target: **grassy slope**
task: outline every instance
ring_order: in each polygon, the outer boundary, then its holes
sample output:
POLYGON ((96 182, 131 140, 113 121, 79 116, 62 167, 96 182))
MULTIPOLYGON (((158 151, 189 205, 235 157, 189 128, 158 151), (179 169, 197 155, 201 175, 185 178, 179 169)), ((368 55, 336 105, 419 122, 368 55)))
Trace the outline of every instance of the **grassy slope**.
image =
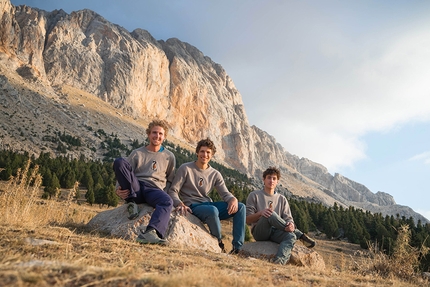
MULTIPOLYGON (((115 238, 111 238, 85 230, 85 224, 102 209, 96 206, 78 205, 66 195, 69 200, 57 201, 41 201, 37 195, 40 191, 38 186, 26 186, 25 181, 31 182, 31 178, 5 185, 4 181, 0 187, 0 212, 2 216, 0 229, 0 286, 206 286, 352 286, 415 286, 416 282, 425 283, 414 279, 415 284, 368 275, 361 275, 359 266, 362 258, 355 254, 359 247, 348 243, 317 238, 318 244, 314 249, 324 257, 326 265, 326 271, 318 271, 303 267, 274 265, 265 260, 192 250, 146 245, 115 238)), ((225 225, 223 232, 229 241, 231 227, 225 225)))

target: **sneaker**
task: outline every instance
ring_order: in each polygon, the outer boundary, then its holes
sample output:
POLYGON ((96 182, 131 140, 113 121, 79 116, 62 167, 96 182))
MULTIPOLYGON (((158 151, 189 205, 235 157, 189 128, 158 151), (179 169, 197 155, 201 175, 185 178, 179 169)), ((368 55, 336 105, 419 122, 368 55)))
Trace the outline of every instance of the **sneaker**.
POLYGON ((221 252, 224 253, 226 253, 225 247, 222 241, 219 241, 219 247, 221 248, 221 252))
POLYGON ((140 233, 137 238, 136 241, 142 244, 166 244, 169 242, 165 239, 159 238, 157 234, 155 229, 153 229, 149 231, 144 233, 140 233))
POLYGON ((287 262, 286 262, 280 258, 274 258, 270 261, 274 264, 281 265, 286 265, 287 262))
POLYGON ((129 214, 128 219, 132 220, 138 217, 139 213, 138 206, 137 204, 133 202, 129 202, 127 208, 127 210, 129 214))
POLYGON ((309 237, 305 234, 304 234, 298 239, 308 248, 312 248, 316 245, 316 241, 309 237))
POLYGON ((240 253, 240 250, 233 247, 233 249, 228 253, 231 255, 236 255, 240 253))

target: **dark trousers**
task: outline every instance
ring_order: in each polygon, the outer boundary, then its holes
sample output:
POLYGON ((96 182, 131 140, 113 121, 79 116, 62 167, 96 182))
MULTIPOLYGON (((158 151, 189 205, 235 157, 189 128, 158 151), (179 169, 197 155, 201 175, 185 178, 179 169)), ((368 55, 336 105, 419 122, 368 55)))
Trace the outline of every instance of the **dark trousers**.
POLYGON ((170 196, 161 189, 149 186, 142 181, 138 181, 132 170, 131 165, 123 158, 119 158, 114 161, 113 169, 114 168, 116 179, 121 187, 121 189, 126 189, 130 190, 130 195, 125 200, 128 202, 134 202, 137 204, 146 203, 155 208, 154 212, 153 212, 147 228, 150 227, 155 229, 160 237, 164 238, 165 233, 167 230, 171 211, 173 207, 173 202, 170 196))

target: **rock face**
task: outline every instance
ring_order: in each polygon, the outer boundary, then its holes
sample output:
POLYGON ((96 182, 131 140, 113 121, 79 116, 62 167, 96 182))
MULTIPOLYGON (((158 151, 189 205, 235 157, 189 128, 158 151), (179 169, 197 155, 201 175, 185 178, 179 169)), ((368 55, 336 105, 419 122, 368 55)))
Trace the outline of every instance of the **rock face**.
MULTIPOLYGON (((90 230, 103 232, 115 237, 127 240, 135 240, 141 230, 145 230, 149 222, 153 208, 146 204, 138 204, 140 212, 138 217, 134 220, 128 220, 127 204, 125 204, 117 208, 98 213, 87 225, 90 230)), ((219 253, 221 252, 216 238, 211 235, 199 219, 188 213, 186 217, 172 213, 168 229, 165 236, 171 247, 184 248, 204 250, 219 253)))
MULTIPOLYGON (((323 259, 316 251, 312 250, 300 245, 300 243, 296 243, 293 248, 290 259, 288 263, 293 265, 310 267, 314 270, 321 270, 321 271, 325 269, 325 263, 323 259)), ((248 243, 243 246, 242 252, 249 255, 254 257, 273 258, 277 252, 279 244, 269 241, 258 241, 256 242, 248 243)))
MULTIPOLYGON (((210 137, 218 148, 215 160, 261 181, 262 171, 269 166, 279 166, 284 174, 282 184, 291 193, 301 197, 309 197, 330 206, 335 202, 345 206, 353 206, 384 214, 410 216, 428 223, 425 218, 405 207, 399 206, 389 194, 380 192, 374 194, 363 185, 336 174, 332 176, 324 166, 290 154, 270 135, 257 127, 249 125, 242 99, 232 80, 222 66, 214 62, 195 47, 174 38, 163 41, 156 41, 147 30, 137 29, 130 32, 119 26, 111 23, 93 11, 83 10, 68 14, 61 9, 49 12, 25 6, 12 6, 9 0, 0 0, 0 73, 9 75, 0 80, 0 104, 12 114, 16 112, 14 108, 41 126, 49 122, 57 125, 59 130, 71 130, 81 137, 86 137, 88 143, 95 144, 98 139, 88 130, 77 128, 87 126, 90 121, 90 114, 98 118, 95 122, 100 128, 123 134, 123 139, 132 139, 142 131, 141 121, 147 122, 156 117, 166 119, 171 126, 170 137, 193 147, 199 139, 210 137), (82 104, 74 105, 65 99, 63 92, 66 87, 71 87, 80 93, 95 96, 98 107, 92 109, 82 104), (34 93, 27 95, 22 93, 22 87, 15 86, 10 76, 18 78, 34 93), (114 116, 100 113, 100 101, 112 108, 114 116), (125 121, 121 116, 132 118, 136 121, 127 126, 129 134, 124 133, 125 121)), ((15 128, 9 126, 10 118, 4 113, 1 117, 4 133, 0 139, 0 145, 17 146, 24 150, 36 153, 40 148, 34 132, 25 137, 27 144, 16 138, 15 128)), ((93 154, 88 150, 79 152, 86 155, 93 154)))
POLYGON ((279 165, 284 158, 284 150, 273 137, 258 129, 249 125, 242 99, 232 80, 223 68, 190 44, 173 39, 158 42, 145 30, 137 29, 130 33, 122 27, 112 24, 93 11, 83 10, 68 14, 61 10, 48 12, 25 6, 13 7, 8 0, 1 0, 3 17, 1 29, 2 45, 1 50, 17 60, 17 72, 28 79, 36 78, 53 87, 68 85, 97 96, 114 107, 122 109, 124 113, 136 117, 143 115, 148 120, 157 117, 165 119, 172 125, 172 135, 194 145, 198 140, 209 136, 219 146, 217 159, 245 173, 252 174, 261 169, 269 163, 279 165))
MULTIPOLYGON (((398 205, 390 194, 379 191, 375 193, 371 192, 367 187, 343 176, 337 173, 333 176, 329 173, 325 167, 308 159, 304 158, 299 159, 298 157, 287 153, 288 161, 300 175, 304 177, 299 180, 306 181, 305 179, 309 179, 315 183, 325 194, 327 194, 337 202, 347 206, 352 206, 366 210, 375 213, 380 213, 383 215, 391 215, 396 216, 397 214, 413 218, 416 222, 420 220, 424 223, 430 221, 406 206, 398 205)), ((321 201, 325 201, 318 198, 321 201)))

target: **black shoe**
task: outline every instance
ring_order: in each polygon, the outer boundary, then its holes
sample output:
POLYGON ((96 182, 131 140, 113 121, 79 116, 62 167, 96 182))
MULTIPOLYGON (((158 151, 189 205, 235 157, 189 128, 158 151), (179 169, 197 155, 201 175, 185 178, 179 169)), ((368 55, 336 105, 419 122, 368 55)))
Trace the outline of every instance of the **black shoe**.
POLYGON ((316 241, 312 239, 305 234, 304 234, 298 239, 308 248, 312 248, 316 245, 316 241))
POLYGON ((240 253, 240 250, 235 248, 233 248, 229 253, 229 254, 234 255, 236 255, 240 253))
POLYGON ((221 248, 221 252, 224 253, 226 253, 225 247, 222 241, 219 241, 219 247, 221 248))

